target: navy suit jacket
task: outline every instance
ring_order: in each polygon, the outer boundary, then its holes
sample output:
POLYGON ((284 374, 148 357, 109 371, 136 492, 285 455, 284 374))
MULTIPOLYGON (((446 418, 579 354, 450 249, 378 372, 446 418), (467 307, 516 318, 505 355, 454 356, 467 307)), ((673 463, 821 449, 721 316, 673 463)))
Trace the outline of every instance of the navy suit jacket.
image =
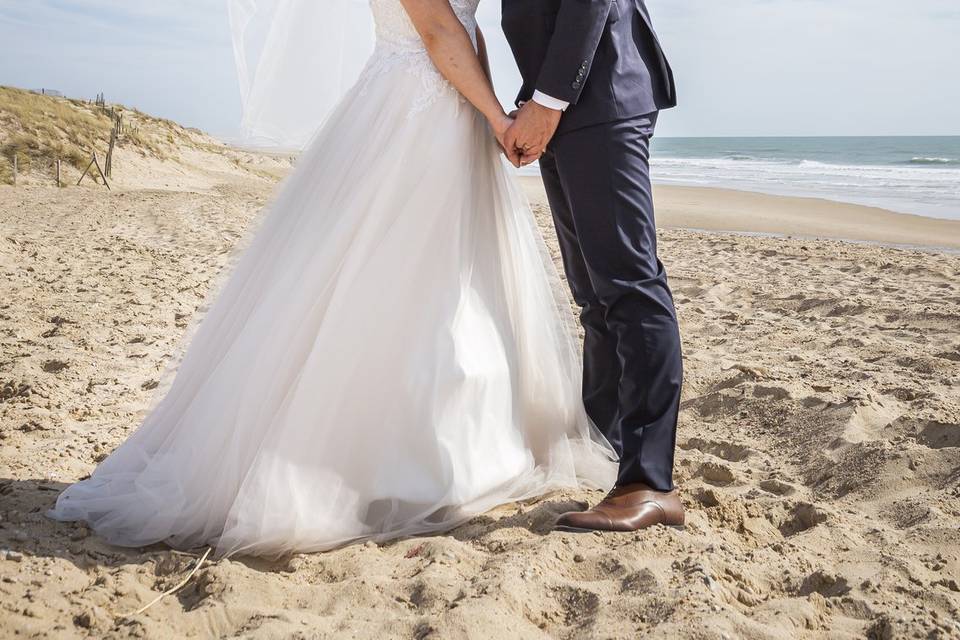
POLYGON ((623 119, 676 106, 676 93, 672 70, 655 33, 644 0, 502 0, 502 26, 524 81, 516 102, 530 100, 535 90, 571 103, 561 121, 558 133, 595 124, 623 119))

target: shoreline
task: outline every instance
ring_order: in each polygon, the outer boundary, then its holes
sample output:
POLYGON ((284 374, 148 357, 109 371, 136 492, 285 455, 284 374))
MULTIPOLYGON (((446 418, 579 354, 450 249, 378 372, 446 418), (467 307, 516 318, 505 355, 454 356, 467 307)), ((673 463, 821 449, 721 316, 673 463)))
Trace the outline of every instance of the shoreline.
MULTIPOLYGON (((785 196, 714 187, 695 187, 654 184, 658 227, 771 236, 837 240, 873 244, 896 248, 938 250, 952 252, 960 251, 960 221, 900 213, 878 208, 811 197, 785 196)), ((539 177, 519 176, 528 199, 532 205, 547 205, 546 197, 539 177)))

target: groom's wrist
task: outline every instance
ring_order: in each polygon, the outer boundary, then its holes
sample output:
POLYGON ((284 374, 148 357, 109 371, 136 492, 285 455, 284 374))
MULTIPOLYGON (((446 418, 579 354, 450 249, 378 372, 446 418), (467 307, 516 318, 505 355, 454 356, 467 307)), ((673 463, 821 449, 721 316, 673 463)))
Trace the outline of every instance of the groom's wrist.
POLYGON ((544 93, 536 89, 531 99, 538 104, 547 108, 559 111, 565 111, 569 105, 569 102, 558 99, 544 93))

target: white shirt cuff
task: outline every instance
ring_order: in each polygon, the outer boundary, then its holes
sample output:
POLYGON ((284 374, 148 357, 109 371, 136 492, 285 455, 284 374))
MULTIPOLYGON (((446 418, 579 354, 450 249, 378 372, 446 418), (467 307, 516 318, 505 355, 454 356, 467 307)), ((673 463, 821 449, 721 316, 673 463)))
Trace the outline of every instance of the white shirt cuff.
POLYGON ((533 101, 545 107, 556 110, 563 111, 569 106, 569 102, 558 99, 545 94, 539 91, 535 91, 532 97, 533 101))

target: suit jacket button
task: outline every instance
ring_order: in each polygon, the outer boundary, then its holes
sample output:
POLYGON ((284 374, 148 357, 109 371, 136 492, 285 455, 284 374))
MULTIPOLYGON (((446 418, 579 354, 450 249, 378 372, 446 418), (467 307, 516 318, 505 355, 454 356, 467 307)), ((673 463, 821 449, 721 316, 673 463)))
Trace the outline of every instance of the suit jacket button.
POLYGON ((581 83, 578 81, 576 81, 572 83, 571 87, 576 90, 577 89, 579 89, 581 83))

